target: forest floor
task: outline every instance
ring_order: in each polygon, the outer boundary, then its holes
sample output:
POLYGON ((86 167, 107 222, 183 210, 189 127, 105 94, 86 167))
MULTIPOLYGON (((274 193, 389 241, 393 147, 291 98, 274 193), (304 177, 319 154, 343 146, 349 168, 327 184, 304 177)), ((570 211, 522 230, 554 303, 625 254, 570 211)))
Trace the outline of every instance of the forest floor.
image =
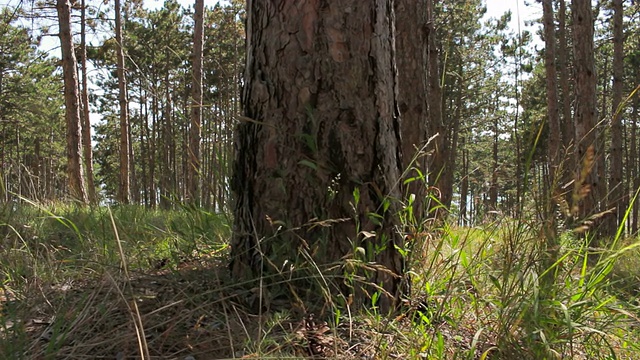
POLYGON ((439 228, 436 236, 425 234, 411 249, 412 295, 401 313, 384 317, 371 308, 357 311, 346 306, 333 308, 317 316, 297 309, 268 304, 267 290, 231 280, 227 269, 230 231, 227 217, 192 208, 169 211, 146 210, 140 207, 88 208, 61 205, 42 207, 26 204, 19 207, 0 206, 0 359, 216 359, 239 358, 270 359, 325 358, 350 359, 635 359, 640 358, 639 255, 637 239, 621 240, 610 250, 602 251, 598 261, 588 266, 584 241, 567 233, 562 235, 558 261, 553 268, 554 283, 545 285, 546 270, 540 268, 539 232, 534 225, 505 219, 479 228, 439 228))

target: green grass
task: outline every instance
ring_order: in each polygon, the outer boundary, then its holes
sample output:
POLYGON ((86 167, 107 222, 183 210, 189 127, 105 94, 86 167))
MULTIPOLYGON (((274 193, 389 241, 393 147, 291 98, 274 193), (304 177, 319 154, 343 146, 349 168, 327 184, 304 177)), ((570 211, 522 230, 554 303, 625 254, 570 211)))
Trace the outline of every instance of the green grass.
POLYGON ((621 239, 612 249, 600 249, 600 260, 589 264, 586 241, 564 230, 559 238, 558 261, 547 269, 540 225, 505 219, 477 228, 460 228, 444 225, 437 229, 419 229, 408 249, 412 280, 412 295, 402 313, 391 317, 382 316, 373 309, 357 311, 346 306, 335 308, 327 317, 315 319, 291 309, 257 312, 247 306, 265 289, 248 288, 227 277, 229 227, 227 216, 190 208, 168 211, 151 210, 136 206, 109 208, 56 204, 43 207, 30 204, 0 207, 0 359, 112 358, 140 358, 142 353, 152 358, 235 358, 307 358, 313 355, 320 358, 445 359, 625 359, 640 358, 640 311, 637 300, 640 272, 638 238, 621 239), (554 274, 552 283, 542 280, 544 274, 554 274))

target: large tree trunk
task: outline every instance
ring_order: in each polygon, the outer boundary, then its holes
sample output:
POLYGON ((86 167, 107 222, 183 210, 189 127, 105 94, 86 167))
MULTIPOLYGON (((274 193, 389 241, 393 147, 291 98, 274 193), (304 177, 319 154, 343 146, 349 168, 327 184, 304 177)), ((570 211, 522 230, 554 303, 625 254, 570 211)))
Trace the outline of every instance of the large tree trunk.
POLYGON ((595 128, 597 115, 596 104, 596 78, 594 62, 593 43, 594 28, 591 2, 582 0, 572 0, 575 74, 575 84, 576 102, 574 116, 576 151, 576 179, 572 202, 572 206, 575 215, 583 218, 598 211, 600 197, 597 161, 600 149, 597 149, 597 132, 595 128))
POLYGON ((426 151, 420 151, 425 144, 426 135, 427 93, 425 72, 426 60, 426 46, 425 29, 427 22, 425 9, 427 0, 405 1, 394 1, 394 9, 396 16, 403 20, 396 23, 396 49, 399 54, 413 54, 409 56, 401 56, 397 57, 398 79, 398 104, 402 119, 400 126, 400 131, 402 139, 402 168, 406 179, 413 179, 408 185, 408 193, 415 195, 413 210, 418 220, 422 220, 423 214, 423 204, 426 193, 425 179, 420 179, 419 174, 426 174, 426 151))
POLYGON ((115 0, 115 25, 117 58, 117 71, 119 90, 120 124, 120 183, 118 195, 118 199, 121 203, 126 204, 130 202, 130 178, 129 135, 128 100, 127 87, 125 75, 122 28, 120 0, 115 0))
POLYGON ((200 204, 200 181, 201 165, 200 148, 201 134, 202 112, 202 99, 203 93, 202 80, 204 29, 204 23, 203 19, 204 11, 204 0, 196 0, 194 19, 195 24, 194 33, 194 48, 192 90, 191 113, 190 111, 191 121, 189 135, 189 162, 187 171, 188 185, 188 199, 195 204, 200 204))
POLYGON ((402 237, 396 232, 401 163, 394 65, 393 8, 389 1, 325 0, 301 2, 248 0, 246 69, 243 96, 244 116, 237 130, 236 155, 232 183, 235 199, 231 271, 237 279, 285 272, 289 269, 304 269, 311 261, 326 273, 338 263, 345 265, 336 275, 348 272, 366 276, 350 283, 357 302, 361 304, 378 289, 384 290, 379 303, 383 310, 391 309, 400 295, 404 265, 397 247, 402 247, 402 237), (366 263, 372 264, 366 271, 357 265, 366 263))
POLYGON ((90 114, 88 92, 88 79, 87 72, 86 49, 86 11, 85 0, 82 0, 81 7, 81 58, 82 80, 82 105, 83 114, 82 118, 83 122, 82 133, 84 156, 84 160, 86 172, 88 198, 91 204, 95 204, 97 200, 96 190, 94 182, 92 145, 91 140, 91 131, 90 114))
POLYGON ((78 82, 77 65, 70 25, 70 10, 71 6, 69 0, 58 0, 56 6, 59 22, 59 35, 61 43, 63 73, 64 81, 65 114, 67 129, 66 137, 67 149, 67 167, 70 195, 75 199, 83 203, 88 202, 84 181, 84 177, 81 159, 82 149, 81 133, 82 129, 80 114, 80 108, 78 82))
POLYGON ((613 7, 614 12, 613 21, 613 43, 614 47, 613 66, 613 83, 611 127, 611 146, 610 150, 611 172, 609 181, 610 195, 610 201, 609 208, 614 210, 614 216, 609 217, 607 233, 611 236, 615 235, 618 226, 621 222, 625 212, 626 204, 626 197, 623 193, 622 175, 623 169, 622 139, 623 139, 621 119, 618 108, 622 101, 623 91, 624 60, 623 45, 623 0, 613 0, 613 7))

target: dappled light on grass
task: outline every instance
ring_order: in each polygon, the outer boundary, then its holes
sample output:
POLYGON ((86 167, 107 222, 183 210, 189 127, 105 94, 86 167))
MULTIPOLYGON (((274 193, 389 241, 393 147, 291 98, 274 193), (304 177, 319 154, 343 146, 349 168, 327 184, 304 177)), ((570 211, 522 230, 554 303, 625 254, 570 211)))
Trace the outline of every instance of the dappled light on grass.
MULTIPOLYGON (((352 308, 349 299, 336 297, 326 310, 314 313, 305 296, 286 302, 253 283, 239 283, 227 275, 229 228, 225 217, 197 209, 174 211, 152 211, 131 205, 111 209, 124 256, 120 255, 107 209, 66 206, 34 207, 26 205, 3 213, 1 263, 3 280, 0 295, 0 357, 33 359, 52 356, 76 359, 97 356, 138 357, 141 350, 136 335, 136 323, 143 332, 150 358, 305 358, 457 358, 461 359, 632 358, 639 353, 640 332, 634 279, 640 278, 635 261, 638 250, 637 240, 620 241, 617 249, 607 250, 596 265, 587 265, 588 249, 585 241, 566 231, 559 239, 558 261, 549 269, 542 268, 541 237, 534 224, 504 218, 482 227, 470 228, 449 226, 446 222, 433 229, 414 223, 407 248, 403 250, 409 266, 412 290, 400 312, 390 317, 378 313, 375 307, 352 308), (556 282, 548 286, 540 281, 542 273, 554 271, 556 282), (139 321, 130 316, 134 302, 138 309, 139 321), (123 258, 131 270, 128 278, 122 270, 123 258)), ((337 279, 330 268, 301 268, 292 270, 288 276, 326 287, 337 279)))

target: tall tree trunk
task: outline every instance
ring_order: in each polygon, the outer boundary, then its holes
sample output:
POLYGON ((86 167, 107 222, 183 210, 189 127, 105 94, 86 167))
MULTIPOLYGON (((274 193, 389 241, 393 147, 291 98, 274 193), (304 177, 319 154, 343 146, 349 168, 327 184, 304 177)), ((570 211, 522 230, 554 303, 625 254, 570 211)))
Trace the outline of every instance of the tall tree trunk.
POLYGON ((86 204, 88 200, 85 188, 82 164, 82 128, 80 114, 80 107, 77 68, 77 63, 70 26, 70 13, 71 5, 68 0, 57 0, 57 10, 59 22, 59 37, 61 42, 62 60, 64 82, 65 114, 67 129, 66 135, 67 155, 67 169, 70 195, 76 200, 86 204))
POLYGON ((575 150, 575 131, 571 108, 572 97, 570 93, 569 67, 567 63, 568 46, 567 42, 566 9, 566 0, 559 0, 558 17, 558 38, 557 67, 559 70, 559 78, 561 98, 561 112, 562 116, 561 125, 561 144, 563 144, 562 153, 563 157, 561 160, 564 170, 561 176, 561 184, 569 183, 573 178, 573 173, 576 167, 575 162, 575 157, 572 155, 575 150))
POLYGON ((167 210, 170 206, 172 170, 171 167, 171 145, 172 107, 172 100, 169 76, 168 72, 166 72, 164 80, 165 102, 163 108, 161 133, 160 164, 160 169, 161 169, 159 190, 160 194, 160 207, 167 210))
MULTIPOLYGON (((7 187, 8 183, 8 177, 7 179, 8 172, 6 166, 7 163, 5 158, 6 152, 5 152, 7 140, 6 134, 7 122, 1 122, 0 133, 0 139, 2 139, 0 149, 0 203, 5 203, 9 201, 9 192, 7 187)), ((0 69, 0 94, 4 93, 3 89, 4 79, 4 69, 0 69)), ((0 118, 4 118, 5 116, 3 107, 0 107, 0 118)))
MULTIPOLYGON (((444 122, 448 125, 442 127, 444 134, 443 138, 446 151, 446 164, 439 180, 439 187, 442 203, 448 210, 451 206, 453 197, 453 191, 454 175, 456 167, 458 148, 458 142, 463 114, 462 112, 465 105, 463 100, 464 92, 462 89, 466 89, 466 79, 462 77, 457 79, 459 84, 455 99, 449 101, 454 104, 453 117, 450 116, 446 122, 444 120, 444 114, 440 115, 444 122)), ((458 73, 463 74, 463 64, 459 62, 458 69, 458 73)), ((441 104, 441 109, 445 107, 441 104)))
MULTIPOLYGON (((640 166, 640 158, 638 157, 637 140, 638 122, 640 119, 640 95, 636 94, 633 100, 633 113, 631 123, 631 146, 630 167, 632 172, 633 190, 634 194, 640 187, 640 175, 638 169, 640 166)), ((636 199, 633 205, 632 211, 631 232, 633 235, 637 235, 639 224, 639 216, 640 200, 636 199)), ((640 67, 638 63, 636 63, 635 74, 635 83, 640 85, 640 67)), ((640 52, 640 28, 636 28, 636 51, 640 52)), ((633 4, 637 7, 640 3, 640 1, 634 0, 633 4)))
POLYGON ((460 207, 459 226, 469 226, 468 218, 469 220, 468 214, 469 200, 469 168, 468 151, 466 147, 466 141, 467 135, 465 134, 460 137, 462 156, 460 190, 460 207))
MULTIPOLYGON (((608 181, 607 183, 608 177, 605 173, 607 168, 605 152, 606 146, 605 129, 604 122, 601 122, 596 116, 596 127, 594 131, 596 136, 596 149, 600 149, 601 155, 596 158, 597 164, 597 173, 598 179, 603 179, 600 183, 600 193, 602 196, 599 203, 603 206, 608 205, 608 199, 610 195, 607 191, 608 181)), ((608 98, 610 91, 609 87, 610 81, 610 66, 609 51, 606 49, 602 55, 604 58, 604 62, 601 74, 602 76, 596 78, 596 81, 601 81, 601 85, 596 82, 596 92, 600 89, 602 89, 600 93, 601 94, 599 106, 600 110, 597 114, 608 114, 608 98)), ((601 230, 606 230, 606 223, 602 222, 604 226, 600 226, 601 233, 605 233, 601 230)))
POLYGON ((561 135, 558 104, 556 61, 556 53, 555 49, 556 45, 555 28, 553 8, 553 0, 542 0, 543 10, 544 33, 545 43, 545 63, 546 85, 547 120, 549 133, 548 143, 547 147, 548 151, 547 156, 549 164, 549 177, 548 182, 552 195, 559 182, 556 178, 556 174, 559 164, 560 147, 561 141, 560 135, 561 135))
POLYGON ((406 179, 415 179, 408 184, 408 193, 415 195, 413 210, 420 222, 423 216, 423 204, 425 196, 425 179, 418 179, 418 173, 426 174, 425 152, 421 153, 420 151, 425 142, 427 118, 427 91, 425 73, 426 60, 425 31, 415 29, 426 29, 427 23, 425 5, 433 0, 417 0, 415 1, 394 1, 394 10, 397 17, 403 20, 396 23, 396 49, 399 54, 412 54, 412 56, 401 56, 397 58, 398 76, 398 104, 402 119, 400 126, 400 131, 402 138, 402 166, 406 179), (419 169, 419 173, 415 169, 419 169))
POLYGON ((139 204, 140 202, 139 184, 136 177, 135 157, 136 157, 133 146, 134 142, 134 137, 132 127, 131 118, 132 117, 128 116, 128 151, 130 175, 129 177, 130 189, 130 200, 135 204, 139 204))
MULTIPOLYGON (((566 0, 559 0, 558 21, 558 54, 557 54, 559 74, 560 88, 562 96, 562 107, 561 111, 562 115, 562 143, 566 146, 575 145, 575 133, 573 121, 571 114, 571 103, 572 99, 570 95, 569 67, 567 63, 568 45, 567 41, 566 10, 566 0)), ((566 167, 571 169, 571 166, 566 167)))
POLYGON ((238 128, 232 188, 235 194, 234 225, 231 270, 236 278, 254 277, 269 273, 280 273, 283 264, 295 261, 298 268, 304 268, 305 259, 311 257, 321 270, 328 271, 326 264, 353 259, 358 274, 367 274, 370 284, 378 284, 380 288, 351 283, 357 304, 370 303, 366 296, 382 290, 378 305, 385 312, 396 304, 402 288, 403 260, 397 249, 403 246, 401 237, 393 228, 399 225, 397 200, 401 193, 398 184, 402 167, 394 67, 393 7, 390 2, 381 0, 366 2, 358 0, 330 1, 282 2, 279 7, 268 1, 248 0, 246 69, 243 95, 244 117, 238 128), (378 263, 364 273, 356 267, 359 260, 378 263), (319 222, 332 225, 319 228, 319 222))
POLYGON ((140 98, 140 132, 139 136, 140 150, 140 154, 139 156, 142 161, 140 162, 141 170, 141 176, 140 183, 142 187, 142 202, 145 206, 149 206, 149 191, 148 180, 147 163, 149 148, 149 128, 148 124, 147 101, 146 93, 140 82, 139 86, 140 98))
POLYGON ((614 216, 608 217, 608 234, 611 236, 615 235, 617 228, 621 223, 626 207, 626 197, 623 192, 622 176, 623 168, 622 140, 623 136, 622 131, 622 125, 618 108, 622 102, 623 90, 624 61, 623 44, 624 40, 622 27, 623 23, 623 0, 613 0, 613 45, 614 49, 613 62, 613 75, 611 131, 610 166, 611 170, 609 182, 610 196, 609 208, 614 210, 614 216))
MULTIPOLYGON (((549 135, 547 145, 547 153, 548 175, 545 182, 549 190, 549 195, 545 198, 544 225, 546 245, 546 256, 543 270, 547 270, 556 262, 558 253, 557 234, 555 220, 555 199, 561 175, 558 171, 560 164, 560 154, 561 130, 559 117, 557 73, 556 68, 556 47, 555 26, 553 8, 553 0, 542 0, 545 47, 545 60, 547 120, 549 135)), ((555 283, 554 271, 548 271, 546 277, 549 285, 555 283)), ((553 286, 546 286, 543 288, 552 290, 553 286)))
MULTIPOLYGON (((452 163, 447 162, 453 158, 448 155, 452 145, 443 121, 443 95, 440 72, 439 49, 436 39, 437 34, 435 26, 435 11, 434 0, 427 0, 427 21, 426 25, 427 59, 428 105, 428 136, 432 139, 428 150, 433 153, 428 169, 429 173, 429 185, 434 186, 438 192, 439 203, 432 201, 430 214, 441 220, 446 214, 451 202, 453 186, 452 178, 455 167, 455 158, 452 163), (434 208, 438 209, 433 213, 434 208)), ((402 53, 401 57, 406 56, 411 57, 402 53)))
POLYGON ((120 179, 118 195, 118 200, 124 204, 128 204, 130 200, 130 168, 129 145, 129 136, 130 130, 128 114, 128 100, 127 87, 125 75, 125 69, 123 45, 121 9, 120 0, 115 0, 115 23, 116 43, 117 65, 117 73, 119 89, 120 129, 120 147, 119 151, 120 159, 120 179))
MULTIPOLYGON (((635 96, 633 103, 633 112, 631 122, 631 148, 630 161, 631 177, 633 185, 633 195, 640 187, 640 175, 638 169, 639 160, 638 157, 637 140, 638 122, 640 119, 640 96, 635 96)), ((639 213, 640 204, 638 204, 638 199, 633 204, 631 216, 631 234, 636 235, 638 231, 639 213)), ((636 71, 636 83, 640 84, 640 67, 636 71)), ((640 45, 640 37, 638 41, 640 45)))
MULTIPOLYGON (((158 113, 159 109, 158 98, 158 87, 154 86, 152 95, 151 134, 149 142, 150 146, 148 155, 149 167, 149 177, 150 207, 155 208, 157 204, 158 194, 158 189, 156 179, 156 162, 158 158, 157 153, 159 137, 158 121, 158 113)), ((154 78, 154 84, 158 84, 157 83, 154 78)))
POLYGON ((596 78, 594 62, 593 43, 594 28, 591 2, 582 0, 572 0, 573 29, 574 47, 576 105, 574 115, 576 150, 576 179, 572 201, 572 207, 575 215, 584 218, 598 211, 600 195, 600 186, 598 177, 597 158, 601 152, 597 147, 596 120, 597 116, 596 103, 596 78))
MULTIPOLYGON (((487 210, 491 212, 491 218, 495 218, 496 211, 498 210, 498 190, 499 186, 498 182, 499 162, 499 116, 494 115, 492 122, 493 140, 492 144, 491 167, 491 180, 489 190, 489 206, 487 210)), ((493 109, 490 111, 494 114, 497 112, 499 97, 497 94, 494 100, 493 109)))
POLYGON ((204 29, 204 23, 203 19, 204 11, 204 0, 196 0, 194 19, 195 24, 194 33, 194 48, 192 88, 191 115, 191 121, 189 135, 189 162, 187 171, 188 183, 188 199, 195 204, 200 204, 200 185, 201 163, 200 148, 202 116, 202 101, 203 91, 202 80, 204 29))
POLYGON ((91 128, 88 89, 87 63, 86 58, 86 9, 85 0, 82 0, 81 7, 81 53, 82 87, 82 104, 83 114, 82 118, 83 122, 82 133, 84 156, 84 162, 86 174, 88 199, 90 203, 95 204, 97 200, 96 190, 94 182, 92 145, 91 138, 91 128))

